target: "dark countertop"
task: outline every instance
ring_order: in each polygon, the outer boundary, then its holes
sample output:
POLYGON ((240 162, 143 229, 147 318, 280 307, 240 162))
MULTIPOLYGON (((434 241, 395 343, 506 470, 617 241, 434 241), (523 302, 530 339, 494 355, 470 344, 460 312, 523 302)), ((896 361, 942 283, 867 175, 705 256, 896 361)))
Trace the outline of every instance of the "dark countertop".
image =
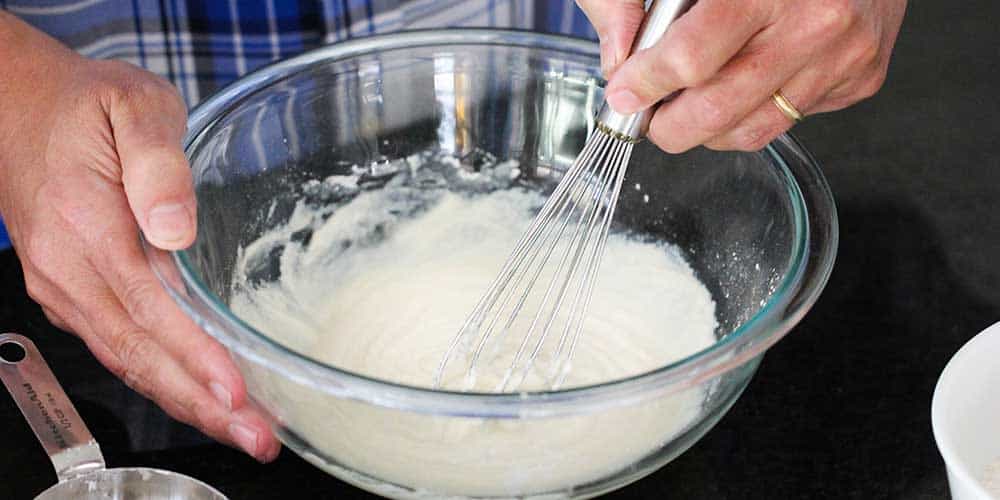
MULTIPOLYGON (((803 322, 769 353, 749 388, 724 419, 688 452, 653 475, 608 497, 613 498, 877 498, 934 499, 947 497, 946 476, 930 430, 930 401, 936 378, 952 354, 968 339, 1000 318, 1000 162, 997 90, 1000 86, 1000 5, 988 0, 958 2, 911 2, 886 88, 876 98, 841 113, 810 119, 795 131, 823 165, 838 202, 842 234, 837 266, 823 296, 803 322)), ((51 327, 26 294, 16 257, 9 251, 0 254, 0 328, 33 336, 99 441, 111 466, 139 465, 180 471, 207 481, 235 499, 282 498, 292 491, 305 498, 363 497, 367 495, 328 476, 286 450, 274 464, 262 466, 232 450, 203 440, 196 432, 168 420, 149 403, 127 390, 93 359, 78 340, 51 327)), ((7 394, 0 395, 0 425, 4 452, 0 454, 0 498, 30 498, 56 481, 49 463, 7 394)))

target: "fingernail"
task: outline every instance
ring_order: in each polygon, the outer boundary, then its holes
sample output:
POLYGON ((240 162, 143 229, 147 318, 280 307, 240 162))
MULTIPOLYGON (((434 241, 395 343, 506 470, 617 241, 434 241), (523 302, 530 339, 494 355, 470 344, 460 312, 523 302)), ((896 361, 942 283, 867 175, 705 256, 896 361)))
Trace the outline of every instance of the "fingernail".
POLYGON ((221 384, 217 382, 211 382, 209 385, 210 390, 217 400, 225 406, 227 410, 232 410, 232 397, 230 392, 221 384))
POLYGON ((232 440, 242 449, 253 457, 257 457, 258 439, 258 433, 243 424, 234 423, 229 426, 228 431, 232 440))
POLYGON ((172 203, 156 206, 150 211, 148 225, 151 233, 150 237, 160 243, 174 243, 182 241, 187 238, 191 225, 191 219, 189 211, 183 204, 172 203))
POLYGON ((627 89, 620 89, 609 94, 606 98, 608 102, 615 111, 622 114, 632 114, 642 109, 642 104, 638 96, 627 89))

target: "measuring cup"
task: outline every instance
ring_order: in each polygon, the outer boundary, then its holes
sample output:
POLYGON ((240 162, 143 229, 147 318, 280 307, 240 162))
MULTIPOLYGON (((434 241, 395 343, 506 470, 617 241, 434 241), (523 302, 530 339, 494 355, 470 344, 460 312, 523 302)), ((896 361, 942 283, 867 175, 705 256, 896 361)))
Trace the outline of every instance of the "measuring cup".
POLYGON ((38 495, 35 499, 101 499, 106 500, 165 499, 228 500, 225 496, 205 483, 178 473, 149 468, 120 468, 106 469, 104 460, 98 445, 34 344, 28 338, 12 333, 0 334, 0 377, 52 461, 58 477, 58 483, 38 495))

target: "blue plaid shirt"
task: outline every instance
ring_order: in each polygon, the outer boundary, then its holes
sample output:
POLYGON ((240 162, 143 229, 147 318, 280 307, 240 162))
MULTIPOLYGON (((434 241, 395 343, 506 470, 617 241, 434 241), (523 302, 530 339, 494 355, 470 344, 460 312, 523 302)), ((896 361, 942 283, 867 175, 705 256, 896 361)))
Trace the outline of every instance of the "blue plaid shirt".
MULTIPOLYGON (((179 88, 189 107, 231 81, 263 64, 324 44, 374 34, 411 29, 453 27, 503 27, 569 34, 595 39, 596 35, 574 0, 145 0, 0 0, 0 6, 86 56, 99 59, 116 59, 130 62, 165 77, 179 88)), ((6 245, 6 235, 0 223, 0 245, 6 245)))

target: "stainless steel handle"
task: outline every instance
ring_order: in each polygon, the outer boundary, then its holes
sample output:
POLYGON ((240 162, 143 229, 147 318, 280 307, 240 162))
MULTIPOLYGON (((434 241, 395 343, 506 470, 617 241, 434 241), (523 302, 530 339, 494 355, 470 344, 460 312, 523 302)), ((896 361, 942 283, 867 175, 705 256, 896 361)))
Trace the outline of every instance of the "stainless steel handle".
MULTIPOLYGON (((648 7, 643 21, 629 54, 648 48, 656 44, 674 21, 683 14, 694 4, 696 0, 652 0, 648 7)), ((636 141, 645 136, 648 131, 650 121, 660 103, 672 99, 676 92, 649 108, 631 115, 625 115, 615 112, 605 101, 597 115, 597 121, 612 133, 618 135, 623 139, 636 141)))
POLYGON ((51 460, 60 482, 92 471, 104 469, 105 463, 98 445, 33 342, 17 333, 0 334, 0 377, 51 460))

